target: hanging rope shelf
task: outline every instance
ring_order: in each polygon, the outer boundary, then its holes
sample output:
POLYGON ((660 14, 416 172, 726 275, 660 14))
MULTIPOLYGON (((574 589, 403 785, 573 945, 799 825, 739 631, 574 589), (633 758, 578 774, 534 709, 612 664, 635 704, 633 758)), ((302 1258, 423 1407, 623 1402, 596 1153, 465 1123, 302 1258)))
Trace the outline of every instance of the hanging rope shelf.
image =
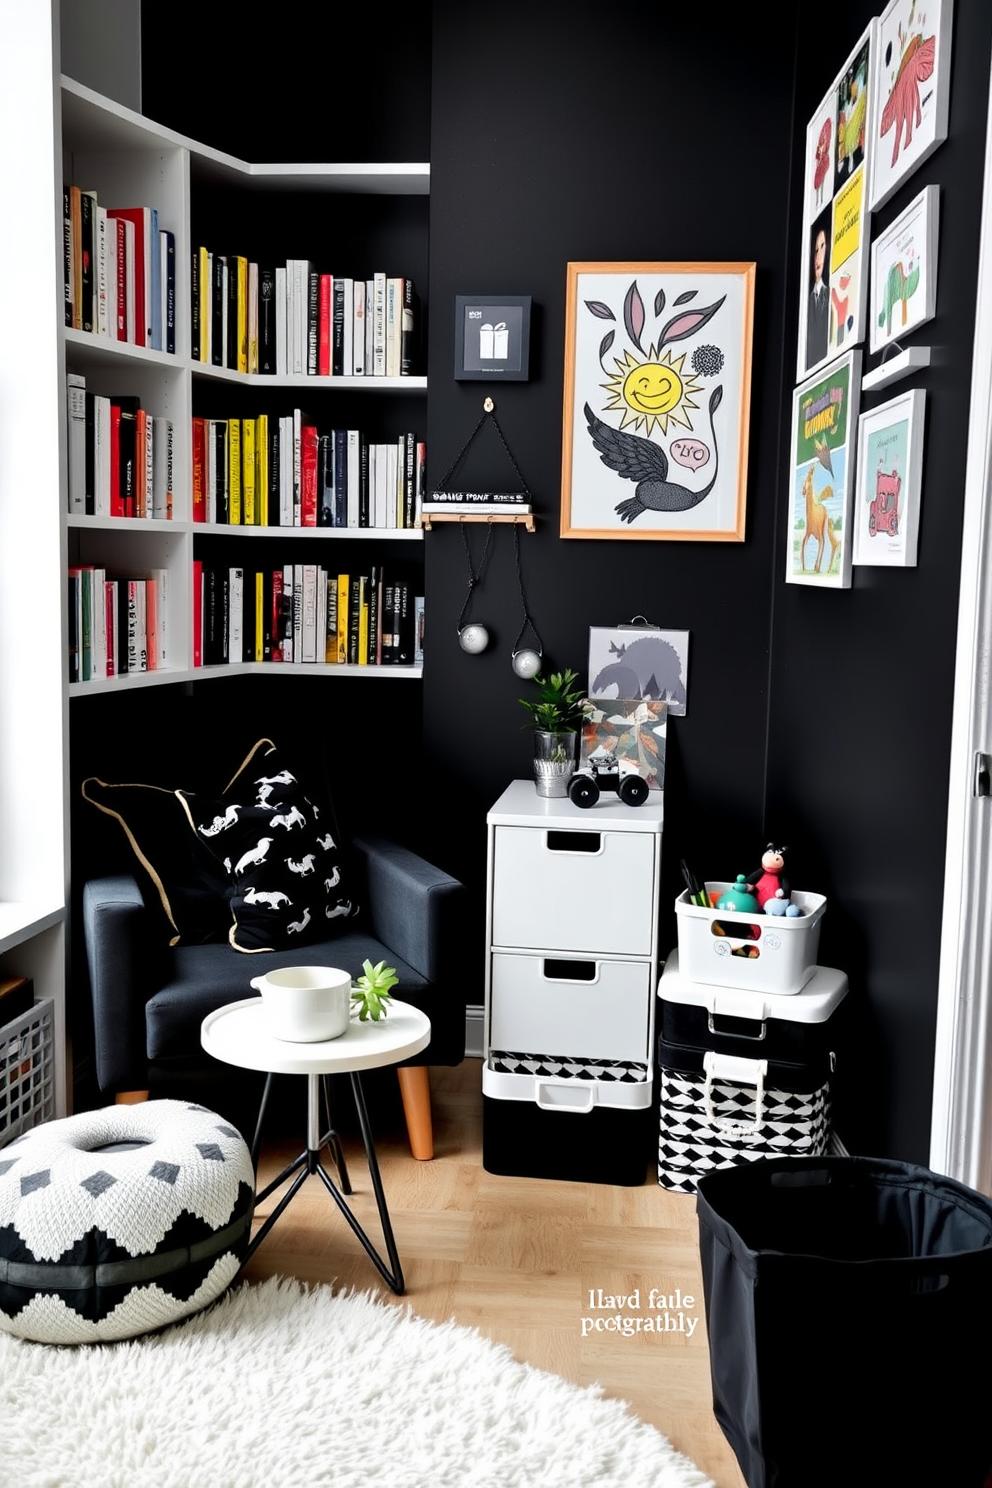
POLYGON ((495 415, 495 404, 488 396, 483 402, 483 413, 473 431, 434 492, 429 505, 432 509, 422 511, 420 521, 424 530, 430 530, 433 524, 451 522, 466 523, 508 524, 523 527, 530 532, 535 531, 535 520, 530 504, 530 493, 509 448, 495 415), (487 420, 491 420, 506 453, 520 481, 520 491, 511 493, 450 492, 446 483, 487 420), (488 504, 505 503, 509 501, 519 502, 521 508, 520 512, 508 511, 499 512, 465 509, 475 503, 483 508, 488 504), (451 502, 453 510, 437 510, 435 506, 451 502))

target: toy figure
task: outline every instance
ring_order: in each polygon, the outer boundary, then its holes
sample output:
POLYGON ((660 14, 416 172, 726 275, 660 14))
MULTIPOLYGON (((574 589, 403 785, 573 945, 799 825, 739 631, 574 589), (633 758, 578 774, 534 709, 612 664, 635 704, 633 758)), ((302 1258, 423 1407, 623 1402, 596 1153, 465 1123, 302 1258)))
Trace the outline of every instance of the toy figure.
POLYGON ((724 891, 718 900, 716 906, 717 910, 727 910, 752 914, 758 912, 760 908, 758 902, 743 875, 738 874, 734 884, 724 891))
POLYGON ((788 900, 790 892, 789 884, 782 876, 784 868, 784 855, 787 849, 770 842, 766 846, 761 859, 761 867, 745 877, 747 884, 751 886, 760 907, 768 912, 766 906, 768 900, 788 900))

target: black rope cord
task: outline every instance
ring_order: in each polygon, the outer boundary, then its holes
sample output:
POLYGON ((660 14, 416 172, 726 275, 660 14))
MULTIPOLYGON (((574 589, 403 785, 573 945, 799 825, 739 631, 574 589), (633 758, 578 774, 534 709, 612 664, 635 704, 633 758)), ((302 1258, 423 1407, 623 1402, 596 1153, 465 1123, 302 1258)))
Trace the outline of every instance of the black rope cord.
POLYGON ((523 615, 523 622, 512 649, 514 654, 520 650, 522 641, 528 626, 536 642, 535 649, 539 656, 543 656, 543 647, 540 636, 528 609, 523 580, 520 548, 519 525, 514 524, 513 531, 515 567, 523 615))
POLYGON ((470 604, 475 587, 482 581, 491 553, 491 543, 494 524, 488 522, 485 541, 478 569, 474 568, 467 532, 467 524, 459 523, 465 550, 469 576, 467 593, 456 624, 456 630, 460 633, 463 627, 465 616, 470 604))
POLYGON ((490 419, 497 433, 506 454, 520 482, 522 492, 530 501, 530 493, 502 432, 494 411, 486 409, 482 414, 475 427, 442 479, 434 489, 444 491, 447 483, 486 420, 490 419))

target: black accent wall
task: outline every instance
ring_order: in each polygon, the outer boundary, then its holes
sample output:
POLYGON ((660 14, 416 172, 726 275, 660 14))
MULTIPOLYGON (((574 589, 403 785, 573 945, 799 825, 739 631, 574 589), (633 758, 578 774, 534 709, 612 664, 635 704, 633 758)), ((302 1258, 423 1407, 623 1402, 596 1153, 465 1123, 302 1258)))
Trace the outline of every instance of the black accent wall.
MULTIPOLYGON (((880 2, 768 7, 759 25, 738 5, 714 4, 640 12, 577 1, 569 6, 505 0, 480 8, 438 0, 405 6, 388 55, 405 59, 399 83, 332 65, 360 30, 336 8, 298 7, 290 43, 275 29, 252 48, 258 80, 250 102, 246 56, 208 43, 232 30, 229 7, 170 5, 169 30, 203 37, 214 60, 208 87, 178 91, 158 6, 144 4, 144 110, 178 130, 249 159, 431 159, 428 373, 428 478, 440 478, 474 429, 487 391, 538 511, 537 532, 519 538, 526 594, 549 664, 586 670, 588 629, 641 615, 691 633, 688 715, 670 724, 664 901, 674 903, 681 855, 710 877, 750 872, 769 836, 789 842, 792 883, 827 894, 820 960, 848 971, 854 1044, 841 1072, 839 1129, 852 1150, 927 1161, 961 526, 992 15, 984 0, 956 0, 950 137, 871 223, 877 232, 929 181, 942 184, 938 318, 915 339, 935 345, 934 366, 914 384, 928 389, 927 443, 918 568, 856 571, 850 592, 819 592, 785 584, 786 455, 799 300, 800 182, 805 123, 880 2), (747 524, 744 544, 566 540, 558 538, 565 275, 568 260, 753 260, 757 263, 747 524), (455 294, 532 294, 532 380, 495 388, 452 380, 455 294)), ((510 528, 494 531, 486 578, 472 604, 493 638, 483 656, 465 656, 455 636, 469 576, 462 532, 450 526, 426 534, 427 652, 421 704, 405 685, 361 683, 361 706, 376 687, 380 735, 407 767, 385 771, 377 811, 472 888, 478 931, 477 997, 481 1002, 486 810, 511 778, 529 774, 529 744, 510 655, 523 619, 510 528)), ((230 705, 248 728, 256 715, 247 691, 197 686, 183 713, 208 739, 230 705)), ((347 699, 332 681, 293 700, 283 682, 278 705, 283 726, 317 706, 330 740, 347 699)), ((478 441, 476 478, 505 483, 503 451, 478 441)), ((471 529, 472 561, 480 562, 484 530, 471 529)), ((675 945, 675 912, 665 909, 664 937, 675 945)))

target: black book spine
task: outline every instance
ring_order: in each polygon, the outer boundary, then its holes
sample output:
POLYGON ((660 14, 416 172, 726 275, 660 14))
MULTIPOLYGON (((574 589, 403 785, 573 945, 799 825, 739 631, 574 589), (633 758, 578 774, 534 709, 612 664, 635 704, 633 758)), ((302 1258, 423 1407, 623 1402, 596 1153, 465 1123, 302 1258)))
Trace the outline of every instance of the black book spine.
POLYGON ((342 279, 335 277, 333 282, 331 339, 331 372, 333 376, 341 376, 345 374, 344 357, 344 319, 345 313, 344 284, 342 279))
POLYGON ((333 526, 340 527, 347 527, 347 431, 336 429, 333 433, 334 447, 335 520, 333 526))
POLYGON ((165 231, 164 236, 165 253, 162 271, 165 277, 165 307, 163 331, 164 348, 168 354, 175 354, 175 316, 176 294, 175 263, 175 234, 171 231, 165 231))
POLYGON ((273 605, 273 597, 272 570, 265 570, 263 575, 262 622, 263 629, 262 644, 263 661, 271 662, 273 654, 273 629, 272 625, 273 605))
POLYGON ((224 323, 224 269, 227 263, 222 255, 213 255, 213 282, 211 288, 211 365, 223 366, 226 348, 223 335, 224 323))
POLYGON ((231 369, 237 369, 239 348, 238 339, 238 258, 232 255, 228 260, 227 303, 227 338, 225 352, 225 365, 231 369))
POLYGON ((216 478, 215 501, 215 521, 219 524, 227 524, 229 520, 229 481, 228 458, 228 426, 226 420, 215 420, 211 426, 214 443, 216 478))
POLYGON ((191 255, 191 274, 190 278, 191 292, 191 350, 193 359, 199 360, 200 356, 200 257, 198 248, 193 248, 191 255))
POLYGON ((359 475, 359 525, 367 528, 370 524, 369 456, 368 441, 362 436, 359 442, 359 456, 360 460, 359 475))
POLYGON ((335 505, 334 476, 334 440, 331 434, 319 435, 318 448, 318 526, 330 527, 334 525, 335 505))
POLYGON ((79 656, 78 617, 77 603, 78 588, 81 581, 79 575, 69 574, 67 584, 68 659, 68 681, 71 683, 80 681, 79 656))
POLYGON ((373 569, 369 585, 369 597, 367 648, 367 663, 374 665, 378 659, 378 636, 380 620, 380 609, 383 575, 381 566, 373 569))
POLYGON ((417 323, 415 288, 412 279, 405 278, 402 310, 401 315, 400 375, 412 375, 417 357, 416 339, 417 323))
MULTIPOLYGON (((137 406, 126 406, 124 399, 116 400, 120 405, 121 411, 118 440, 119 456, 119 489, 125 517, 134 517, 136 513, 137 473, 137 442, 137 406)), ((137 398, 127 400, 128 404, 137 405, 137 398)))
POLYGON ((82 281, 82 330, 93 332, 94 252, 94 199, 90 193, 83 191, 80 195, 82 281))
POLYGON ((396 586, 397 608, 398 612, 394 626, 394 633, 397 637, 396 660, 399 665, 412 665, 415 639, 414 630, 415 625, 413 599, 409 582, 403 579, 396 586))
POLYGON ((275 273, 274 267, 259 267, 259 372, 265 374, 276 374, 276 358, 275 273))
POLYGON ((415 494, 416 439, 414 432, 408 431, 404 437, 404 493, 403 524, 408 530, 414 526, 415 494))

